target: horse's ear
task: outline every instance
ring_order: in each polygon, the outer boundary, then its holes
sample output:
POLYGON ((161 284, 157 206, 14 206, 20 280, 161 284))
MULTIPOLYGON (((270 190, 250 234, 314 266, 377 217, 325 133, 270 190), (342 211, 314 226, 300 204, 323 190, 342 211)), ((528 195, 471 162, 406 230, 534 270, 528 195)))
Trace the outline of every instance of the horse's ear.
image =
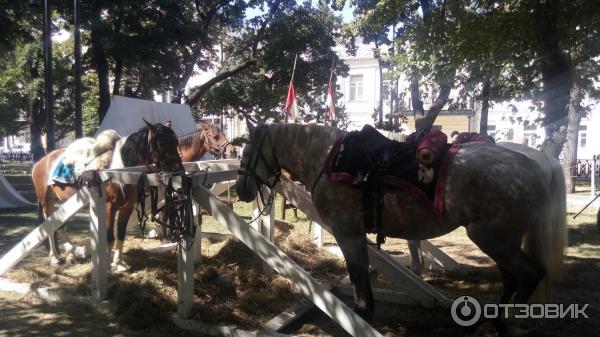
POLYGON ((171 120, 169 120, 165 122, 164 125, 169 128, 173 127, 172 126, 171 120))
POLYGON ((157 133, 157 129, 156 126, 151 123, 150 123, 144 119, 143 120, 146 124, 149 130, 154 133, 157 133))
POLYGON ((246 119, 246 122, 247 128, 251 136, 253 134, 256 128, 249 119, 246 119))

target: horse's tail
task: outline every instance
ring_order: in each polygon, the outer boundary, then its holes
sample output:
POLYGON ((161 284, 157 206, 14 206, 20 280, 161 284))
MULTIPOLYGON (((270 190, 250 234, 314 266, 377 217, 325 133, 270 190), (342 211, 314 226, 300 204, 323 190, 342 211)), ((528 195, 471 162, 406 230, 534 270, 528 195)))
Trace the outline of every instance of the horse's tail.
POLYGON ((524 241, 524 248, 527 253, 538 260, 543 266, 546 273, 544 278, 540 282, 534 294, 530 297, 530 301, 535 302, 544 302, 550 299, 551 282, 558 280, 562 277, 564 264, 563 265, 564 252, 567 242, 566 209, 566 193, 564 177, 561 166, 558 160, 547 156, 547 161, 550 165, 551 171, 548 181, 544 181, 547 187, 541 212, 535 224, 530 229, 524 241))

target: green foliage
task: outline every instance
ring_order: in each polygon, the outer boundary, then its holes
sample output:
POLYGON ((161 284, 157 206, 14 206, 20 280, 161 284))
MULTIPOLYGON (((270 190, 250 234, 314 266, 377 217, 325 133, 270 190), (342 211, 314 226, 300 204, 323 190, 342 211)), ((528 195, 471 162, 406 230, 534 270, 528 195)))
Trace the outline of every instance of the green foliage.
POLYGON ((396 75, 407 74, 421 78, 421 84, 447 82, 460 89, 472 93, 480 82, 487 79, 492 81, 491 100, 500 101, 512 99, 532 99, 539 108, 542 95, 542 63, 545 55, 541 51, 543 45, 550 37, 542 21, 555 17, 558 32, 560 49, 569 59, 578 79, 585 84, 592 95, 592 80, 598 76, 600 48, 600 2, 592 0, 552 0, 553 6, 545 6, 540 1, 491 1, 465 0, 445 1, 351 0, 354 9, 355 19, 345 30, 355 36, 363 36, 366 42, 388 43, 391 27, 396 27, 394 44, 397 52, 391 60, 397 67, 396 75))
MULTIPOLYGON (((207 114, 226 112, 247 114, 262 120, 281 121, 284 115, 284 104, 293 69, 295 55, 299 55, 294 76, 294 83, 299 110, 299 119, 305 121, 324 120, 325 109, 324 104, 334 54, 333 50, 340 35, 341 18, 336 16, 325 6, 313 7, 309 2, 299 5, 294 1, 288 1, 280 13, 267 26, 258 43, 259 47, 256 55, 257 63, 237 76, 213 86, 205 95, 199 108, 199 112, 207 114)), ((226 34, 223 43, 226 58, 220 69, 228 69, 247 58, 246 43, 255 32, 245 31, 241 34, 226 34)), ((336 59, 335 65, 338 75, 347 73, 347 67, 341 61, 336 59)))

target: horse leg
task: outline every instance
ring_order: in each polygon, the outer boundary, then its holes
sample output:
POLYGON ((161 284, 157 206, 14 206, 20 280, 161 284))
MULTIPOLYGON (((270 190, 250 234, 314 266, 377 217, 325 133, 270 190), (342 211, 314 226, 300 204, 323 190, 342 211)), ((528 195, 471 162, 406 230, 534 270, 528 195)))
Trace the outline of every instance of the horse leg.
POLYGON ((410 268, 412 272, 419 276, 421 276, 423 270, 423 266, 424 262, 420 242, 419 240, 408 240, 408 246, 411 258, 411 264, 410 268))
MULTIPOLYGON (((339 246, 345 258, 347 268, 354 290, 354 311, 364 319, 370 322, 374 309, 374 301, 369 276, 369 262, 367 248, 367 242, 364 233, 354 233, 354 236, 349 233, 335 233, 334 235, 339 246)), ((350 228, 350 226, 340 225, 340 227, 345 229, 350 228)))
POLYGON ((498 269, 499 269, 502 277, 503 285, 503 293, 500 299, 501 304, 509 303, 511 299, 516 292, 518 288, 519 284, 518 277, 509 270, 503 266, 498 265, 498 269))
POLYGON ((123 261, 123 248, 126 235, 127 225, 129 218, 131 215, 135 204, 136 188, 127 184, 124 188, 126 202, 119 208, 119 212, 117 224, 117 239, 115 249, 116 247, 114 258, 112 264, 116 271, 120 272, 128 270, 129 266, 123 261))
POLYGON ((117 208, 114 205, 114 201, 107 200, 106 205, 107 223, 107 249, 108 259, 110 260, 112 251, 114 247, 115 243, 114 230, 114 225, 117 208))
MULTIPOLYGON (((49 259, 51 265, 59 265, 61 262, 61 257, 59 252, 57 243, 58 239, 55 231, 48 236, 49 246, 49 259)), ((39 205, 43 211, 38 211, 38 215, 43 214, 44 218, 43 220, 47 219, 51 215, 53 211, 54 205, 54 201, 48 190, 46 190, 43 196, 38 200, 40 200, 39 205)))
POLYGON ((510 296, 514 293, 515 283, 518 284, 514 300, 517 303, 526 303, 540 281, 545 276, 545 271, 542 265, 524 252, 521 248, 521 236, 517 235, 507 238, 505 233, 494 233, 492 228, 503 228, 500 226, 491 227, 478 225, 472 225, 467 228, 467 233, 469 237, 480 249, 494 260, 503 274, 504 293, 500 301, 507 301, 505 297, 510 296), (504 242, 498 240, 500 238, 505 238, 504 242))
POLYGON ((66 263, 70 264, 74 264, 76 259, 75 258, 74 252, 75 248, 70 239, 66 233, 64 224, 63 226, 58 229, 57 229, 56 233, 62 242, 62 246, 63 250, 65 253, 65 259, 66 263))

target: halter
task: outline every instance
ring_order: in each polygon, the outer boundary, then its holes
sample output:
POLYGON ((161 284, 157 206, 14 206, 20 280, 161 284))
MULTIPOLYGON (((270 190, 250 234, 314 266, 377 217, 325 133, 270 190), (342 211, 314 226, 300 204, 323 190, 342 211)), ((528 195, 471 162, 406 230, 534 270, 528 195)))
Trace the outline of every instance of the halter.
POLYGON ((222 145, 213 145, 212 141, 211 141, 215 134, 218 133, 215 129, 214 125, 208 130, 204 130, 204 138, 205 146, 206 150, 214 156, 220 159, 224 157, 224 153, 227 146, 231 144, 227 139, 222 145))
POLYGON ((158 149, 159 159, 159 163, 152 163, 153 164, 158 164, 157 166, 160 168, 167 168, 169 162, 177 157, 178 157, 179 161, 182 157, 182 152, 179 146, 179 141, 174 133, 166 132, 166 130, 170 130, 166 125, 160 125, 157 130, 153 137, 152 134, 152 130, 148 130, 147 140, 146 167, 149 168, 151 163, 149 162, 150 158, 152 143, 158 149), (160 135, 166 136, 168 138, 176 144, 178 153, 176 155, 172 155, 167 152, 163 148, 157 140, 160 135))
POLYGON ((258 188, 257 191, 265 208, 262 210, 259 209, 259 216, 265 215, 271 211, 275 195, 273 190, 280 179, 281 173, 281 167, 275 154, 269 134, 269 133, 260 135, 258 144, 249 141, 247 146, 254 146, 258 145, 258 150, 253 150, 250 155, 249 168, 242 162, 238 170, 238 174, 245 177, 247 179, 250 177, 254 179, 258 188), (262 160, 265 166, 269 172, 273 173, 274 177, 273 182, 265 181, 256 175, 256 170, 259 160, 262 160), (268 137, 271 144, 271 153, 276 166, 273 168, 266 159, 262 150, 262 149, 268 137), (262 185, 267 186, 271 191, 269 198, 265 201, 264 196, 260 187, 262 185))

